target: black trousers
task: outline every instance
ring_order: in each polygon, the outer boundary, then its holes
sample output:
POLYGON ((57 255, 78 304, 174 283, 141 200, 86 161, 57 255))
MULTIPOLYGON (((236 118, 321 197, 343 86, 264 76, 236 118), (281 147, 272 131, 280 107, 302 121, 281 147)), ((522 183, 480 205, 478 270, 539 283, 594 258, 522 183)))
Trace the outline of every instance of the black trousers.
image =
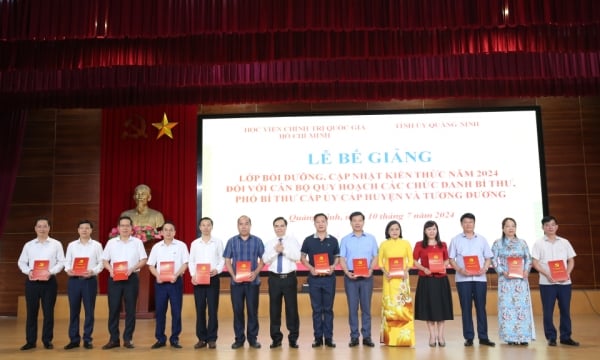
POLYGON ((299 318, 297 296, 297 278, 295 272, 283 275, 279 275, 271 272, 268 280, 270 305, 269 303, 270 315, 270 336, 274 342, 281 342, 283 338, 283 334, 281 330, 282 299, 285 301, 285 309, 286 325, 288 332, 288 340, 291 342, 296 342, 299 336, 299 318))
POLYGON ((218 337, 218 312, 220 292, 220 280, 219 276, 211 276, 209 285, 194 285, 194 296, 196 311, 196 335, 198 339, 207 342, 212 341, 216 341, 218 337))
POLYGON ((125 328, 123 334, 123 341, 131 341, 135 330, 136 318, 136 306, 139 289, 139 278, 137 273, 132 273, 127 280, 121 281, 114 281, 109 276, 108 283, 108 299, 109 311, 108 326, 111 342, 119 342, 120 334, 119 329, 119 325, 121 302, 123 299, 125 310, 125 328))
POLYGON ((50 343, 53 339, 54 315, 54 311, 57 295, 57 282, 55 276, 51 276, 48 281, 31 281, 27 279, 25 285, 25 295, 27 312, 26 321, 26 343, 35 344, 37 340, 38 317, 40 300, 43 314, 42 341, 45 344, 50 343))

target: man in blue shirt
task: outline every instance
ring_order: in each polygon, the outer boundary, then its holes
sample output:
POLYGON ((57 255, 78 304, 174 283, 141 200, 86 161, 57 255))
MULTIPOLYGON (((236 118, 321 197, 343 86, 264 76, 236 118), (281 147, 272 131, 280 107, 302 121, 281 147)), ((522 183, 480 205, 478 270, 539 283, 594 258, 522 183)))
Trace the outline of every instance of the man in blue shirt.
POLYGON ((364 221, 364 215, 360 212, 353 212, 350 216, 350 221, 353 232, 342 238, 340 246, 340 264, 345 275, 344 280, 345 291, 347 296, 349 311, 350 341, 349 346, 354 347, 359 344, 359 332, 358 309, 360 304, 361 314, 361 331, 363 338, 363 345, 371 347, 375 346, 371 337, 371 302, 373 290, 373 268, 378 259, 378 245, 374 236, 363 231, 364 221), (355 262, 360 263, 369 270, 366 275, 357 274, 355 271, 355 262))
POLYGON ((324 344, 328 347, 334 348, 336 345, 333 340, 333 305, 335 296, 336 286, 335 268, 339 261, 339 247, 338 240, 327 233, 327 216, 322 213, 314 215, 314 221, 316 233, 307 237, 304 241, 301 250, 301 261, 305 267, 309 269, 310 273, 308 276, 309 292, 313 315, 313 320, 314 340, 312 344, 313 348, 320 347, 324 344), (315 269, 315 255, 327 254, 329 266, 325 270, 315 269))
POLYGON ((258 317, 259 290, 260 284, 260 272, 263 266, 264 245, 261 239, 250 234, 251 220, 248 216, 241 216, 238 220, 238 228, 239 234, 229 239, 226 245, 223 255, 225 259, 225 264, 231 277, 231 297, 234 315, 234 323, 235 342, 231 345, 232 349, 241 348, 246 340, 252 348, 258 349, 262 346, 257 340, 259 328, 258 317), (241 277, 242 270, 239 266, 244 266, 249 262, 248 276, 241 277), (246 305, 248 321, 246 334, 244 330, 245 320, 244 305, 246 305))
POLYGON ((474 332, 472 314, 472 305, 475 304, 477 323, 477 332, 480 345, 495 346, 494 342, 490 341, 488 335, 486 307, 487 285, 486 272, 490 265, 493 254, 487 240, 482 236, 474 232, 475 222, 475 216, 470 213, 464 213, 460 219, 463 232, 455 236, 451 241, 449 251, 449 262, 456 272, 455 277, 456 285, 461 308, 463 335, 465 341, 464 345, 468 347, 473 346, 474 332), (476 256, 480 265, 479 271, 475 274, 466 270, 464 256, 476 256))

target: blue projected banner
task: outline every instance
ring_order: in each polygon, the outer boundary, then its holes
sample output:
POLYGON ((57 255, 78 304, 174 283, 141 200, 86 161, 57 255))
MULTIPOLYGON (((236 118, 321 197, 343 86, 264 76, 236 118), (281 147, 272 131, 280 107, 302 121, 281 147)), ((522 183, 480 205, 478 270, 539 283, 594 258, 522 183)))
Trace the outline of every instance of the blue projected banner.
POLYGON ((329 232, 339 238, 351 232, 348 216, 355 210, 365 213, 365 231, 373 234, 380 242, 384 240, 384 228, 389 221, 398 220, 402 225, 404 237, 413 244, 422 239, 423 222, 430 220, 438 222, 442 240, 447 241, 461 231, 459 219, 463 213, 470 212, 476 215, 476 231, 492 242, 501 235, 501 220, 505 217, 515 217, 518 226, 517 233, 531 244, 542 234, 540 220, 544 211, 545 191, 538 108, 480 111, 417 113, 388 113, 273 116, 211 117, 202 119, 202 159, 199 182, 200 215, 212 217, 215 222, 214 235, 224 240, 237 233, 236 220, 242 214, 252 218, 252 233, 266 241, 274 236, 271 220, 280 215, 289 220, 288 231, 301 240, 314 232, 313 216, 321 211, 329 216, 329 232))

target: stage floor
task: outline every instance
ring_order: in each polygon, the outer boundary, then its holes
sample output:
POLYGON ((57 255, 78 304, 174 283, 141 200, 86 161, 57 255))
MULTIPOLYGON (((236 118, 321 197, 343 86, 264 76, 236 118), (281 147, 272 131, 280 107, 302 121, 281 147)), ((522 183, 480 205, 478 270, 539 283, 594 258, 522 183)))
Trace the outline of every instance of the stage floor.
MULTIPOLYGON (((167 347, 152 351, 150 347, 154 342, 154 320, 138 320, 133 341, 136 347, 132 349, 121 348, 109 350, 101 350, 101 346, 107 342, 108 335, 106 318, 97 320, 94 334, 94 349, 88 350, 81 348, 66 351, 62 347, 68 343, 67 328, 69 323, 64 319, 57 320, 55 325, 54 350, 45 350, 39 340, 36 349, 25 351, 18 350, 25 342, 24 319, 13 317, 0 317, 0 358, 5 359, 36 359, 51 360, 80 359, 84 357, 88 360, 125 359, 130 360, 134 357, 147 360, 188 359, 194 356, 201 357, 207 355, 219 360, 239 359, 264 360, 309 360, 335 357, 341 359, 352 360, 367 359, 372 360, 387 359, 420 360, 457 359, 497 360, 518 359, 543 359, 554 360, 571 358, 576 359, 595 358, 600 352, 600 340, 598 336, 600 315, 574 315, 573 319, 574 339, 581 342, 581 346, 577 348, 564 346, 548 347, 544 338, 540 316, 536 316, 536 329, 538 340, 525 347, 501 344, 498 338, 496 316, 489 316, 489 337, 498 344, 493 348, 478 345, 477 340, 472 348, 464 348, 463 343, 460 317, 446 323, 446 338, 447 346, 443 348, 429 348, 425 322, 416 322, 416 336, 417 342, 415 348, 393 348, 376 344, 375 348, 362 347, 348 348, 349 333, 346 315, 335 316, 334 339, 338 348, 311 348, 312 336, 312 319, 308 316, 301 316, 300 349, 290 349, 285 342, 283 347, 273 350, 269 349, 268 317, 260 317, 259 341, 263 344, 261 349, 249 349, 247 343, 243 349, 233 350, 229 347, 233 341, 233 332, 231 319, 227 318, 220 321, 219 337, 216 350, 203 349, 194 351, 193 346, 197 340, 194 335, 195 321, 193 317, 185 317, 183 321, 183 332, 180 339, 183 349, 175 349, 167 347)), ((374 340, 378 338, 380 318, 375 316, 372 321, 374 340)))

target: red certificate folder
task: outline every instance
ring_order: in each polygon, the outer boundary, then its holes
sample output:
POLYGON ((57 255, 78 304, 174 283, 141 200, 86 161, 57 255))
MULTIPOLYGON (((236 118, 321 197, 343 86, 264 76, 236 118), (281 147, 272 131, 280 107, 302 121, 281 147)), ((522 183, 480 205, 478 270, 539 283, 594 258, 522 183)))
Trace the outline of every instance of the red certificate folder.
POLYGON ((428 260, 429 270, 433 273, 445 273, 446 271, 445 272, 444 260, 442 251, 431 251, 428 255, 428 260))
POLYGON ((314 255, 314 264, 315 272, 318 274, 329 274, 330 270, 330 266, 328 253, 319 253, 314 255))
POLYGON ((33 270, 32 271, 31 280, 38 280, 45 281, 49 279, 49 260, 34 260, 33 270))
POLYGON ((162 282, 170 282, 174 280, 175 275, 175 267, 174 269, 175 264, 174 261, 161 261, 159 264, 159 280, 162 282))
POLYGON ((75 257, 73 261, 72 271, 75 276, 86 276, 88 273, 88 267, 89 257, 75 257))
POLYGON ((401 257, 394 257, 388 259, 388 265, 389 273, 390 277, 395 278, 403 278, 405 275, 404 263, 404 259, 401 257))
POLYGON ((478 256, 474 255, 475 256, 464 256, 463 258, 465 266, 465 271, 470 275, 479 275, 481 268, 478 256))
POLYGON ((366 258, 356 258, 354 259, 353 260, 353 271, 354 275, 364 277, 368 277, 369 275, 369 264, 366 258))
POLYGON ((236 264, 236 271, 235 278, 237 282, 248 282, 250 281, 251 269, 251 262, 249 261, 237 261, 236 264))
POLYGON ((507 257, 507 267, 508 277, 511 278, 523 278, 523 258, 521 257, 515 257, 509 256, 511 257, 507 257))
POLYGON ((557 282, 566 281, 570 278, 569 277, 566 270, 565 264, 563 260, 549 260, 548 263, 549 268, 552 279, 557 282))
POLYGON ((196 281, 197 284, 206 285, 210 284, 210 274, 211 268, 209 263, 199 263, 197 264, 196 265, 196 273, 195 277, 196 281))
POLYGON ((128 262, 126 261, 123 261, 119 262, 113 262, 113 281, 121 281, 128 280, 128 274, 127 276, 128 268, 128 262))

